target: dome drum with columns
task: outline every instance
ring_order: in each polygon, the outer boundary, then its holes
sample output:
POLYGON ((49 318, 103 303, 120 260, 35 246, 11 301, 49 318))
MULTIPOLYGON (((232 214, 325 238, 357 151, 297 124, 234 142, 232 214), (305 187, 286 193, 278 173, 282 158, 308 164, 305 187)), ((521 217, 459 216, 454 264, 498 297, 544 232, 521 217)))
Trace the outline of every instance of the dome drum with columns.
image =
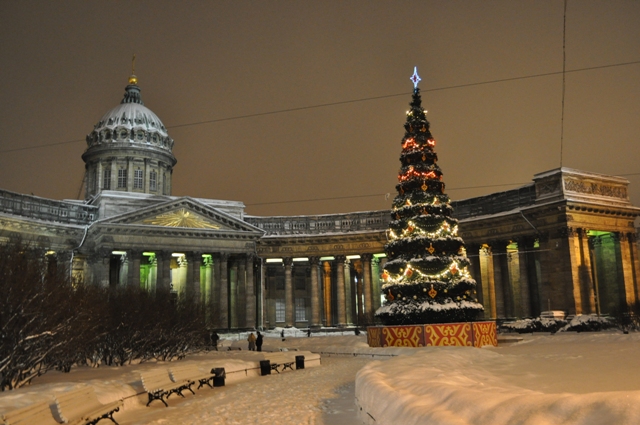
POLYGON ((170 195, 172 170, 177 161, 172 152, 174 143, 160 119, 150 110, 143 105, 136 77, 132 75, 126 88, 124 97, 121 104, 107 112, 94 127, 93 131, 86 137, 88 147, 82 157, 85 162, 86 175, 85 198, 89 199, 95 196, 103 190, 116 190, 151 194, 170 195))

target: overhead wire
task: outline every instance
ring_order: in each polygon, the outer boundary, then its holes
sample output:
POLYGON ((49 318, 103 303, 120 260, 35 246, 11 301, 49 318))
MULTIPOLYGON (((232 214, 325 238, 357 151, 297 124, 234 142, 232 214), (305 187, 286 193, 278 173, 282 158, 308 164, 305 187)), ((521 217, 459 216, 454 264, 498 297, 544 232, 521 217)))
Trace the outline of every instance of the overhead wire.
MULTIPOLYGON (((165 127, 168 129, 174 129, 228 121, 300 111, 349 104, 409 95, 411 92, 400 93, 334 102, 291 108, 222 118, 175 125, 165 127)), ((598 66, 536 74, 469 83, 426 89, 421 92, 432 92, 492 84, 535 78, 601 69, 640 64, 640 61, 635 61, 604 65, 598 66)), ((25 146, 17 148, 0 150, 0 153, 6 153, 43 148, 67 144, 84 142, 83 138, 73 140, 30 146, 25 146)))

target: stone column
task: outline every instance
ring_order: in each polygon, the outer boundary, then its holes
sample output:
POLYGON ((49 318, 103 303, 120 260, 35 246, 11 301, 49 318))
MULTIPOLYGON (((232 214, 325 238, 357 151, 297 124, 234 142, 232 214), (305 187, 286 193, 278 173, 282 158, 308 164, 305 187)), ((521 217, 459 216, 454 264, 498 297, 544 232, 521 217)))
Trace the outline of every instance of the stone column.
POLYGON ((531 283, 529 279, 530 274, 529 269, 528 253, 533 249, 533 244, 531 239, 522 237, 517 240, 518 251, 520 288, 520 298, 522 317, 526 318, 532 316, 531 301, 531 283))
POLYGON ((213 262, 211 256, 208 255, 202 258, 202 267, 201 271, 202 275, 201 278, 204 285, 204 290, 200 298, 202 304, 204 305, 206 322, 208 327, 214 326, 214 320, 213 315, 214 309, 212 301, 213 299, 213 282, 214 278, 213 273, 213 262))
POLYGON ((188 259, 189 263, 189 271, 191 275, 188 279, 189 291, 189 296, 193 297, 193 301, 196 303, 201 303, 201 277, 202 253, 197 251, 192 252, 190 258, 188 259))
MULTIPOLYGON (((356 279, 355 296, 356 302, 354 303, 357 311, 357 319, 356 321, 358 325, 364 323, 364 307, 363 280, 363 261, 352 262, 355 275, 356 279)), ((349 316, 349 312, 347 312, 348 318, 349 316)), ((346 276, 344 280, 347 280, 346 276)))
POLYGON ((372 254, 362 254, 361 258, 363 266, 363 281, 364 303, 364 314, 365 324, 372 323, 373 315, 373 301, 372 294, 373 292, 372 283, 371 264, 372 254))
POLYGON ((105 287, 109 287, 110 251, 106 249, 100 249, 91 257, 93 261, 90 264, 92 269, 93 277, 93 283, 100 286, 105 287))
POLYGON ((636 299, 640 299, 640 260, 638 257, 638 244, 637 237, 636 233, 628 233, 628 239, 631 263, 630 266, 632 270, 632 275, 634 280, 635 294, 636 299))
POLYGON ((292 267, 293 262, 291 258, 284 258, 285 276, 285 326, 293 326, 295 317, 294 315, 295 307, 293 296, 292 267))
POLYGON ((345 318, 346 316, 345 324, 349 325, 353 324, 354 320, 353 321, 354 313, 353 315, 355 296, 357 296, 357 288, 352 288, 351 269, 351 261, 346 258, 343 265, 344 275, 345 299, 345 318))
POLYGON ((260 292, 258 297, 259 303, 259 317, 258 322, 261 329, 265 329, 266 317, 266 305, 265 303, 267 295, 266 288, 266 284, 267 268, 266 263, 261 258, 260 288, 260 292))
POLYGON ((158 285, 157 287, 158 291, 164 291, 168 292, 171 288, 171 251, 159 251, 157 256, 160 260, 160 272, 158 278, 158 285))
POLYGON ((211 297, 210 301, 212 308, 212 320, 214 327, 218 328, 222 328, 220 313, 221 285, 220 278, 221 280, 221 260, 220 256, 212 256, 213 267, 212 267, 211 290, 211 297))
POLYGON ((143 191, 146 193, 150 193, 150 186, 149 182, 150 178, 150 174, 149 159, 144 158, 144 168, 143 187, 143 191))
POLYGON ((572 291, 571 290, 573 300, 569 300, 570 308, 569 313, 582 314, 589 313, 591 309, 591 300, 592 296, 591 289, 592 288, 590 258, 585 253, 588 253, 588 245, 585 252, 585 248, 583 240, 584 230, 568 227, 561 230, 561 236, 566 239, 568 246, 568 252, 570 260, 570 268, 567 272, 570 279, 572 291))
POLYGON ((102 160, 98 160, 96 164, 96 174, 97 172, 95 186, 96 186, 95 190, 93 194, 95 195, 101 191, 103 186, 103 170, 104 166, 102 160))
POLYGON ((311 275, 311 316, 310 327, 314 327, 317 328, 321 326, 320 315, 320 304, 319 281, 319 274, 318 265, 319 257, 310 257, 309 260, 311 275))
POLYGON ((128 157, 126 158, 127 164, 127 189, 125 189, 129 192, 133 192, 133 166, 134 162, 132 157, 128 157))
POLYGON ((251 254, 247 254, 245 261, 246 281, 246 303, 246 322, 245 327, 251 329, 256 327, 256 296, 255 292, 254 265, 254 256, 251 254))
POLYGON ((504 297, 509 285, 509 277, 506 250, 506 243, 499 241, 495 241, 491 243, 492 261, 492 265, 494 278, 496 310, 497 318, 511 317, 512 311, 508 303, 508 297, 504 297))
MULTIPOLYGON (((623 285, 624 283, 625 300, 628 305, 633 305, 636 301, 636 284, 634 276, 634 265, 632 259, 632 252, 630 245, 634 239, 631 234, 621 233, 617 233, 616 235, 618 239, 620 248, 621 264, 622 269, 620 275, 621 274, 624 280, 623 285)), ((627 307, 623 305, 622 308, 627 307)))
POLYGON ((136 288, 140 288, 140 271, 142 251, 132 249, 127 252, 127 256, 129 257, 128 282, 128 284, 136 288))
POLYGON ((380 279, 381 271, 381 263, 380 258, 374 256, 371 262, 372 266, 372 311, 374 315, 377 310, 381 304, 381 283, 380 279))
POLYGON ((346 326, 346 307, 345 284, 344 268, 346 257, 343 255, 339 255, 335 257, 337 272, 337 305, 338 321, 337 326, 346 326))
POLYGON ((220 290, 219 307, 219 326, 224 329, 229 329, 229 303, 228 280, 228 266, 229 254, 225 253, 220 253, 220 263, 219 286, 220 290))
POLYGON ((118 180, 118 169, 117 158, 113 156, 111 163, 111 167, 110 186, 110 190, 117 190, 118 188, 117 184, 118 180))
POLYGON ((229 275, 229 311, 228 311, 230 327, 232 329, 237 329, 239 325, 238 315, 239 315, 238 301, 239 297, 239 266, 237 258, 233 258, 231 262, 231 267, 229 275))
POLYGON ((325 326, 333 326, 332 313, 332 307, 331 276, 331 264, 328 260, 323 263, 323 271, 324 303, 325 326))
POLYGON ((466 247, 466 254, 470 264, 469 268, 469 272, 476 282, 476 296, 479 303, 483 304, 482 279, 479 251, 480 250, 480 246, 476 244, 468 244, 466 247))

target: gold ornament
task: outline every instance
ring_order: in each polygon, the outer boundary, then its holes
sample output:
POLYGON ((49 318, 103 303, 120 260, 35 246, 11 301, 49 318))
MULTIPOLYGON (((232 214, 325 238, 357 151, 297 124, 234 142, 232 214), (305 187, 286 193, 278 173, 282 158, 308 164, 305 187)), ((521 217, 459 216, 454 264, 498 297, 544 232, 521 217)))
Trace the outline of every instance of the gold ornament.
POLYGON ((424 181, 422 186, 421 187, 422 190, 425 191, 427 190, 428 186, 427 187, 426 181, 424 181))
POLYGON ((425 249, 431 254, 432 254, 435 252, 435 248, 432 245, 432 243, 429 244, 431 245, 427 248, 425 249))
POLYGON ((422 161, 426 161, 426 156, 424 153, 422 156, 422 161))
POLYGON ((428 293, 429 296, 433 299, 437 295, 437 291, 434 288, 432 283, 431 288, 428 293))

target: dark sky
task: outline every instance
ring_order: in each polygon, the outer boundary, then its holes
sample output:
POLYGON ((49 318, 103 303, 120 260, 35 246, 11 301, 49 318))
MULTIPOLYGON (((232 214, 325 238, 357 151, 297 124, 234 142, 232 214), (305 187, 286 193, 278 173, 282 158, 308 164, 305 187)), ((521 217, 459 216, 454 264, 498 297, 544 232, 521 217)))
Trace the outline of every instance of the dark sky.
MULTIPOLYGON (((102 115, 121 101, 131 68, 131 56, 136 53, 136 71, 145 105, 155 112, 169 129, 178 163, 174 169, 173 194, 244 201, 251 215, 289 215, 389 209, 397 177, 401 139, 412 86, 409 79, 416 65, 422 80, 420 84, 449 196, 456 200, 512 188, 530 181, 534 174, 560 167, 562 74, 487 84, 471 84, 563 71, 563 1, 262 1, 0 1, 0 188, 56 199, 77 198, 84 171, 84 139, 102 115), (263 113, 400 94, 389 97, 273 114, 263 113), (339 200, 285 203, 290 201, 343 197, 339 200), (249 115, 256 116, 194 125, 183 125, 249 115), (7 152, 32 145, 47 147, 7 152)), ((637 143, 640 132, 640 63, 567 73, 562 166, 629 177, 632 203, 640 204, 640 172, 637 143)), ((640 0, 568 1, 566 28, 566 65, 567 71, 640 61, 640 0)))

